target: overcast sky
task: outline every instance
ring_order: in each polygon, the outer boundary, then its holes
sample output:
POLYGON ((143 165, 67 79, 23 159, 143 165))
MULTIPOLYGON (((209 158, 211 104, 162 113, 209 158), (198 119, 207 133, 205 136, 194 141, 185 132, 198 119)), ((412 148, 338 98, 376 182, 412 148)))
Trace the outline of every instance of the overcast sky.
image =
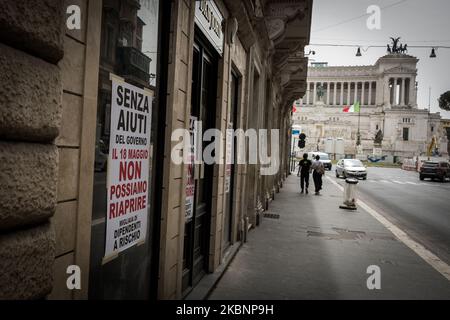
MULTIPOLYGON (((362 51, 362 57, 356 57, 356 48, 326 47, 308 46, 306 52, 311 49, 316 51, 316 55, 309 57, 317 62, 328 62, 331 66, 352 65, 370 65, 375 63, 378 58, 386 54, 386 46, 390 41, 389 37, 401 37, 400 42, 409 46, 420 45, 437 45, 450 46, 450 0, 323 0, 314 0, 310 44, 354 44, 361 45, 362 51), (381 9, 381 30, 369 30, 366 25, 369 15, 365 13, 370 5, 378 5, 381 9), (371 45, 381 45, 385 48, 366 48, 371 45)), ((450 112, 442 111, 438 106, 437 98, 444 92, 450 90, 450 49, 437 49, 437 58, 429 59, 431 50, 422 48, 409 48, 408 53, 419 59, 417 80, 419 85, 418 100, 419 108, 428 108, 429 90, 431 86, 431 112, 440 112, 443 117, 450 118, 450 112)))

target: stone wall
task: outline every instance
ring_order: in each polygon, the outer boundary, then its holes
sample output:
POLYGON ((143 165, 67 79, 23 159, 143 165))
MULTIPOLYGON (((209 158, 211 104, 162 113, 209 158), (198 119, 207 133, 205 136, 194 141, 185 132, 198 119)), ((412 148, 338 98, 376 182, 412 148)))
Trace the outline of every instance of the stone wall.
POLYGON ((3 2, 0 14, 0 268, 7 271, 0 275, 0 298, 36 299, 40 298, 61 299, 87 298, 90 244, 90 225, 92 201, 92 183, 95 137, 101 15, 101 1, 77 0, 19 0, 3 2), (75 264, 81 267, 82 273, 82 290, 71 291, 66 287, 67 267, 75 264), (81 8, 81 30, 69 30, 65 27, 66 7, 75 4, 81 8))
POLYGON ((36 299, 43 298, 51 292, 53 284, 53 266, 56 247, 55 234, 49 220, 56 212, 59 163, 59 151, 54 142, 60 131, 62 115, 62 77, 61 70, 57 64, 64 56, 64 2, 56 0, 19 0, 2 2, 0 13, 0 271, 0 299, 36 299))
POLYGON ((88 298, 90 254, 90 236, 91 226, 96 125, 98 82, 100 47, 102 2, 95 0, 65 0, 64 9, 71 5, 78 5, 81 10, 81 29, 70 30, 65 27, 64 42, 64 57, 58 64, 61 72, 63 96, 62 101, 61 129, 55 143, 59 152, 59 158, 57 204, 55 214, 51 220, 55 230, 56 244, 54 255, 54 284, 49 299, 84 299, 88 298), (81 290, 72 290, 67 289, 66 280, 69 275, 65 272, 70 265, 76 265, 80 267, 81 273, 81 290))

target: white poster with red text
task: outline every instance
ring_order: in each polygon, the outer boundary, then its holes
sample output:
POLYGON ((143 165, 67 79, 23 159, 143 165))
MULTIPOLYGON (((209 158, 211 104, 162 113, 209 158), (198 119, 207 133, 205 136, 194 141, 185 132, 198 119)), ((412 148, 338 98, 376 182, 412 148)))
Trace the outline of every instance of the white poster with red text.
POLYGON ((186 222, 193 218, 194 211, 195 189, 195 159, 197 140, 197 118, 192 116, 191 115, 190 122, 190 150, 188 150, 187 174, 185 206, 185 216, 186 222))
POLYGON ((138 244, 145 242, 147 229, 149 187, 150 153, 151 115, 153 95, 151 91, 141 89, 127 83, 121 78, 111 75, 112 85, 110 146, 108 162, 107 183, 107 203, 105 255, 105 259, 115 256, 120 252, 138 244))

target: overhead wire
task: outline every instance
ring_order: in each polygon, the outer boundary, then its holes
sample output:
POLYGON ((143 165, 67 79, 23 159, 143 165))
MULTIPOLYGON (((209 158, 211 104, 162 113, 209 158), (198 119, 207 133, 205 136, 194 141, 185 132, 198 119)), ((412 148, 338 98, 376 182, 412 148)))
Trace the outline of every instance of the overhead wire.
MULTIPOLYGON (((356 17, 345 20, 332 25, 327 26, 316 30, 312 30, 311 33, 321 32, 322 31, 332 28, 351 22, 358 20, 365 17, 369 16, 371 14, 366 13, 356 17)), ((380 10, 384 10, 401 4, 410 0, 401 0, 397 2, 380 8, 380 10)))

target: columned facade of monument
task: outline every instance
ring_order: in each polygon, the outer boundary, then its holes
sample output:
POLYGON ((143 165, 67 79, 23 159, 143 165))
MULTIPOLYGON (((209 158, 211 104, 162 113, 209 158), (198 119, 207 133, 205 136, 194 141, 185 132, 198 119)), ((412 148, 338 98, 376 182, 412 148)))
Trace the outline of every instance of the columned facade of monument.
POLYGON ((320 64, 309 67, 306 94, 296 102, 296 111, 293 115, 294 124, 300 126, 308 138, 305 150, 295 149, 299 153, 306 151, 327 151, 337 158, 348 157, 359 157, 364 159, 373 155, 376 135, 384 137, 377 147, 381 148, 382 156, 390 162, 425 154, 433 136, 437 139, 440 153, 447 154, 447 140, 444 128, 440 123, 440 113, 432 114, 417 105, 417 58, 403 53, 392 53, 379 58, 375 65, 363 66, 326 66, 320 64), (336 154, 333 150, 326 150, 327 140, 343 139, 345 145, 343 153, 336 154), (360 104, 360 112, 343 112, 344 108, 360 104), (361 147, 359 156, 356 148, 358 131, 361 135, 361 147))

